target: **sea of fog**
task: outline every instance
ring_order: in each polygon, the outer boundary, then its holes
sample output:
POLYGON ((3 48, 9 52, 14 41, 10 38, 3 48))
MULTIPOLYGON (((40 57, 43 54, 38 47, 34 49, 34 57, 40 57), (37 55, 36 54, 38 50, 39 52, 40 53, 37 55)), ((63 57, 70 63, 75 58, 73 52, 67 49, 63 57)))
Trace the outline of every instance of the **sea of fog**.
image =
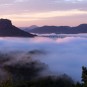
POLYGON ((3 38, 2 36, 0 39, 0 52, 7 53, 13 54, 11 53, 13 52, 17 52, 17 56, 18 56, 18 52, 21 57, 27 53, 27 52, 31 52, 34 53, 30 56, 32 56, 32 59, 38 60, 47 65, 47 69, 49 70, 46 70, 45 74, 54 74, 56 75, 65 73, 70 76, 75 80, 77 81, 81 81, 81 78, 82 66, 87 66, 87 38, 83 37, 82 38, 79 34, 79 37, 73 37, 57 38, 40 37, 30 38, 15 38, 11 37, 13 38, 5 37, 3 38))

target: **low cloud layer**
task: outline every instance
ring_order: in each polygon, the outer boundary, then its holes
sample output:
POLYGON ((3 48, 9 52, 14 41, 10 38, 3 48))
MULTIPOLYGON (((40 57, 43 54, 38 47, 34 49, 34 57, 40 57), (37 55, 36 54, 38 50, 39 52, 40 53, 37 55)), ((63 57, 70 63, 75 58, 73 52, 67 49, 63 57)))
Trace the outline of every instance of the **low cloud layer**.
MULTIPOLYGON (((33 59, 41 61, 41 62, 46 64, 49 72, 50 74, 54 74, 57 75, 65 73, 67 74, 77 81, 81 81, 81 73, 82 69, 80 68, 84 65, 85 66, 87 66, 87 52, 86 54, 87 46, 87 38, 83 37, 82 38, 79 34, 79 37, 74 37, 58 38, 54 39, 46 38, 32 38, 34 39, 28 38, 0 38, 0 51, 6 53, 12 52, 9 54, 14 54, 15 52, 18 59, 17 60, 20 61, 25 57, 23 56, 28 56, 25 54, 29 52, 29 54, 33 59), (18 58, 19 54, 21 56, 18 58)), ((23 60, 25 61, 28 59, 23 60)))

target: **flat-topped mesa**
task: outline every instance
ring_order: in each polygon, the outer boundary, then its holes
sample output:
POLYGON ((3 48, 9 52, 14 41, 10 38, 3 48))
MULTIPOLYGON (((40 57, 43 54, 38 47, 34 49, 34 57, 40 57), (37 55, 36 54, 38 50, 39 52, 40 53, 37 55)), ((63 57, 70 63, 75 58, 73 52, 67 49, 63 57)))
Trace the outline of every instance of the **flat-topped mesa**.
POLYGON ((5 19, 0 19, 0 27, 5 27, 3 28, 8 27, 12 26, 11 20, 5 19))
POLYGON ((0 36, 13 37, 34 37, 35 35, 29 33, 22 30, 18 28, 13 25, 12 24, 11 20, 7 19, 0 19, 0 36))

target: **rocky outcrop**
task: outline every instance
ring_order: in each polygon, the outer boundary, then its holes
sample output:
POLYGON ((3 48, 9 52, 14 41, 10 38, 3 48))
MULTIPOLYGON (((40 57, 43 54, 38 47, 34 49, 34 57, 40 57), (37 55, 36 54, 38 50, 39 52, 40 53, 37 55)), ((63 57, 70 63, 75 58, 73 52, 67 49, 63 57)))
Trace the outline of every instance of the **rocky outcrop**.
POLYGON ((13 25, 12 24, 11 20, 5 19, 0 19, 0 36, 3 37, 3 36, 6 37, 34 37, 35 35, 29 33, 22 30, 18 28, 13 25))

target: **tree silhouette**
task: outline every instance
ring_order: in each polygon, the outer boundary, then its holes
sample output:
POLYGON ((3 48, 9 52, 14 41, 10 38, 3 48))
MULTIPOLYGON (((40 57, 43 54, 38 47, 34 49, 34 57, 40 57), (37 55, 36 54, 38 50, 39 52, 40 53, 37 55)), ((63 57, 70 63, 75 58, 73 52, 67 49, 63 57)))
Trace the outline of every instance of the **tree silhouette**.
POLYGON ((87 87, 87 67, 82 66, 82 77, 83 87, 87 87))

